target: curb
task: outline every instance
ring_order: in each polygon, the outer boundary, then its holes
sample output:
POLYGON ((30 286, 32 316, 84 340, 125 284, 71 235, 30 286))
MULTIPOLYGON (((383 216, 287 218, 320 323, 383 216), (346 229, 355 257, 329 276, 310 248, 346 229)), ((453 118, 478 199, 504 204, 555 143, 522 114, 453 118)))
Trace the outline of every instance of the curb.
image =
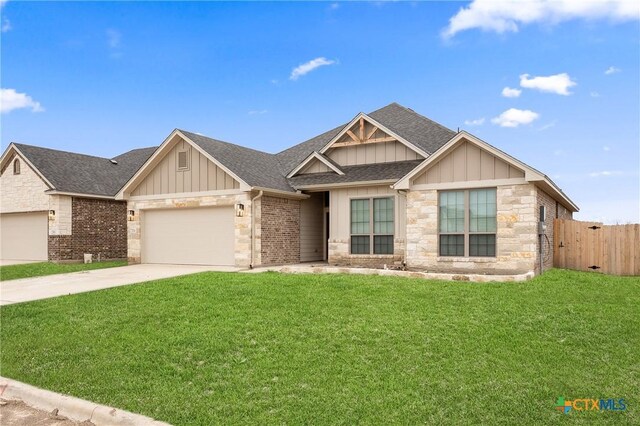
POLYGON ((49 412, 58 409, 58 414, 78 422, 88 420, 98 426, 104 425, 123 426, 172 426, 167 423, 158 421, 146 416, 95 403, 70 396, 42 389, 11 379, 0 376, 0 397, 11 400, 20 400, 34 408, 49 412))

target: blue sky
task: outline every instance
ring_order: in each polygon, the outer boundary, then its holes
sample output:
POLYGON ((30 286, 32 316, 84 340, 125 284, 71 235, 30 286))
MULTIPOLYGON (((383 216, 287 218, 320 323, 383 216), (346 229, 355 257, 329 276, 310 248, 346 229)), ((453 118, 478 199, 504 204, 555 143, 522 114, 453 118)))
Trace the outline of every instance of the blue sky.
POLYGON ((12 141, 109 157, 136 147, 158 145, 176 127, 269 152, 277 152, 350 120, 360 111, 368 112, 395 101, 454 129, 463 128, 546 173, 582 208, 578 218, 625 222, 640 222, 640 13, 636 2, 593 3, 583 7, 566 0, 550 6, 541 0, 516 8, 500 3, 477 0, 473 2, 314 3, 94 2, 3 2, 1 22, 2 149, 12 141))

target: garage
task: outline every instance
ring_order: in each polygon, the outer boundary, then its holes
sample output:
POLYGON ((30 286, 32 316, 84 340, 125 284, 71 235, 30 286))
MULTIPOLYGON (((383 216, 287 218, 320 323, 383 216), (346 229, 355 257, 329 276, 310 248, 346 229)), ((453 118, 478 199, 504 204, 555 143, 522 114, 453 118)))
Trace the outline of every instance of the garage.
POLYGON ((1 241, 0 252, 0 258, 3 260, 25 260, 44 261, 48 260, 48 219, 47 212, 34 212, 32 213, 6 213, 0 215, 0 237, 1 241))
POLYGON ((233 207, 210 207, 206 208, 178 209, 154 210, 143 210, 141 219, 142 223, 141 236, 142 241, 141 254, 142 263, 175 264, 216 265, 235 265, 234 247, 235 235, 233 207))

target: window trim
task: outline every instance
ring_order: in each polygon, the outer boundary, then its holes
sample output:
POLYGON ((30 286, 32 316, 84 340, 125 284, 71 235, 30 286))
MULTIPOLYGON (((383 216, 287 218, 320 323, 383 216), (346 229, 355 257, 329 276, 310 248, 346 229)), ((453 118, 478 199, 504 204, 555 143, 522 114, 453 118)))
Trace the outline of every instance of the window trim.
POLYGON ((190 151, 191 150, 187 149, 186 149, 177 150, 176 157, 176 170, 179 171, 188 171, 190 168, 190 151), (185 153, 186 161, 186 166, 184 167, 180 167, 180 163, 179 159, 181 153, 185 153))
POLYGON ((13 175, 20 175, 21 173, 21 163, 18 157, 13 160, 13 175))
POLYGON ((395 255, 395 240, 397 229, 397 197, 393 194, 384 195, 363 197, 349 197, 348 205, 349 205, 349 256, 379 256, 390 257, 395 255), (374 213, 374 199, 388 199, 392 200, 393 212, 393 234, 375 234, 374 213), (369 204, 369 233, 363 234, 355 234, 351 232, 352 218, 352 210, 351 205, 353 200, 367 200, 369 204), (375 247, 375 236, 388 236, 392 237, 393 248, 392 253, 380 254, 374 253, 375 247), (352 236, 369 236, 369 253, 352 253, 352 236))
POLYGON ((482 258, 493 259, 497 258, 498 249, 497 226, 497 187, 481 187, 477 188, 456 189, 446 190, 437 190, 437 246, 436 248, 438 257, 443 257, 448 259, 455 258, 466 258, 477 259, 482 258), (496 232, 470 232, 470 226, 471 215, 470 212, 470 192, 479 190, 496 190, 496 232), (445 192, 463 192, 464 208, 464 228, 463 232, 451 233, 447 232, 443 233, 440 230, 441 223, 440 210, 440 194, 445 192), (470 255, 470 235, 495 235, 495 254, 492 256, 474 256, 470 255), (445 255, 441 254, 440 245, 440 237, 443 235, 463 235, 463 255, 445 255))

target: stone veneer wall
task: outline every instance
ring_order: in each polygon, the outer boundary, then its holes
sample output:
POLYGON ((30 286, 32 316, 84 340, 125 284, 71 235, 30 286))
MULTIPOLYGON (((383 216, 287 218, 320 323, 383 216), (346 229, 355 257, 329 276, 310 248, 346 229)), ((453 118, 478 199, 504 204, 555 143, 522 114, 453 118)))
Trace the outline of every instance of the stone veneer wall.
POLYGON ((63 198, 56 203, 52 195, 52 201, 57 207, 55 220, 50 220, 48 243, 49 259, 55 261, 82 261, 85 253, 93 254, 93 261, 109 259, 122 259, 127 257, 127 231, 126 202, 111 200, 72 197, 67 197, 69 202, 63 198))
POLYGON ((533 184, 497 186, 497 217, 496 258, 438 257, 438 190, 410 191, 407 196, 407 263, 408 267, 434 272, 505 274, 518 274, 534 271, 537 247, 537 190, 533 184))
POLYGON ((49 195, 44 192, 50 188, 44 182, 28 165, 21 157, 17 157, 20 161, 20 174, 13 175, 13 165, 14 157, 7 165, 0 178, 0 212, 4 213, 11 212, 27 212, 44 211, 49 210, 49 195))
POLYGON ((181 197, 177 194, 173 197, 144 200, 129 200, 127 204, 127 210, 135 210, 134 220, 127 221, 128 237, 127 259, 131 263, 141 263, 141 235, 140 210, 155 209, 204 207, 225 206, 234 206, 238 203, 242 203, 245 207, 244 217, 235 217, 235 259, 237 267, 248 267, 251 262, 251 196, 247 193, 236 194, 181 197))
POLYGON ((329 257, 328 261, 329 265, 374 268, 394 267, 401 267, 405 259, 405 241, 401 238, 394 238, 394 255, 378 255, 374 254, 354 255, 350 254, 350 242, 345 240, 329 239, 329 257))
POLYGON ((260 215, 260 243, 261 265, 296 263, 300 263, 300 201, 290 199, 268 196, 263 196, 261 200, 260 215))
MULTIPOLYGON (((554 219, 572 219, 574 214, 556 201, 549 195, 541 189, 537 187, 537 198, 536 215, 539 215, 539 206, 544 205, 546 208, 546 238, 543 239, 543 272, 553 267, 553 255, 555 247, 553 238, 554 232, 554 219)), ((540 240, 538 237, 537 247, 536 273, 540 273, 539 251, 540 247, 540 240)))

